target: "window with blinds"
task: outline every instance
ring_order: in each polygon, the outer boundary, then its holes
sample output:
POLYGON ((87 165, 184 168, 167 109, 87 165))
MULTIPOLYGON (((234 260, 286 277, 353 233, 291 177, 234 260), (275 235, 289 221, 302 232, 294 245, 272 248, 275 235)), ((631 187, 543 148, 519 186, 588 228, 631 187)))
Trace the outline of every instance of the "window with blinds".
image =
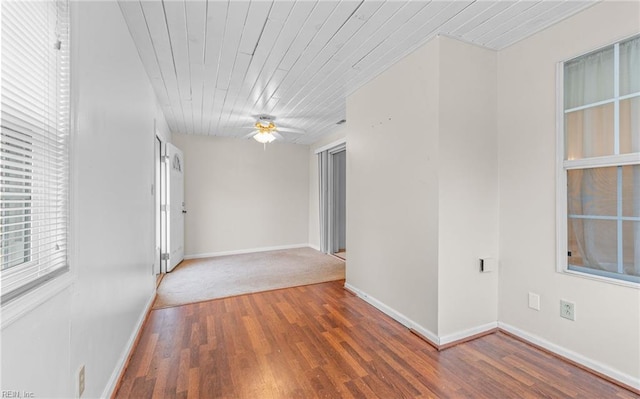
POLYGON ((69 19, 68 0, 35 2, 23 1, 1 1, 2 24, 0 173, 1 301, 5 304, 68 270, 67 255, 68 211, 68 167, 70 70, 69 47, 69 19))

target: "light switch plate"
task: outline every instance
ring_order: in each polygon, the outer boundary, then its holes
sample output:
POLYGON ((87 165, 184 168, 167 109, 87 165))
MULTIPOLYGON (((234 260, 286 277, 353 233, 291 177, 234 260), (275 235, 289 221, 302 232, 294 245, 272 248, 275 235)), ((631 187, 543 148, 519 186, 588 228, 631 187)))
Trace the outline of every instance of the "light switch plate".
POLYGON ((539 311, 540 309, 540 297, 539 295, 535 293, 529 292, 528 295, 528 304, 529 308, 539 311))

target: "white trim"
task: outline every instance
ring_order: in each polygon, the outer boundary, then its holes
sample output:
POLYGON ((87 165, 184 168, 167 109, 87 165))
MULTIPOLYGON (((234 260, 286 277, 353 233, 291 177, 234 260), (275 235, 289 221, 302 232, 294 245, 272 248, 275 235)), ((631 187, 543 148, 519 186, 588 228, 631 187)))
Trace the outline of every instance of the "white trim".
POLYGON ((309 247, 319 252, 321 251, 319 246, 311 244, 308 244, 308 248, 309 247))
POLYGON ((597 157, 569 160, 563 161, 561 165, 567 170, 576 169, 596 168, 607 167, 615 167, 620 166, 635 165, 640 163, 640 153, 631 153, 627 154, 597 157))
POLYGON ((128 341, 118 360, 114 369, 101 396, 103 398, 111 398, 117 386, 119 378, 131 353, 134 349, 134 345, 138 336, 142 329, 147 315, 150 311, 155 299, 156 291, 154 287, 153 292, 144 308, 128 341))
POLYGON ((34 289, 17 298, 3 306, 0 311, 0 329, 3 329, 27 314, 34 309, 52 298, 72 285, 76 279, 75 274, 69 271, 34 289))
POLYGON ((450 334, 439 337, 440 345, 445 345, 454 342, 459 341, 478 334, 485 333, 492 330, 496 329, 498 326, 498 321, 488 323, 450 334))
POLYGON ((620 42, 616 42, 614 45, 614 154, 619 156, 620 152, 620 86, 620 61, 619 59, 620 55, 619 46, 620 42))
POLYGON ((328 253, 329 244, 328 241, 328 205, 329 201, 328 194, 328 160, 329 156, 327 150, 317 154, 318 164, 318 186, 319 194, 318 198, 319 212, 319 229, 320 251, 324 253, 328 253))
POLYGON ((593 108, 604 105, 614 103, 615 99, 613 98, 609 99, 600 101, 593 103, 587 104, 572 108, 564 110, 564 113, 567 114, 591 108, 593 108))
MULTIPOLYGON (((611 216, 589 215, 581 215, 569 214, 567 218, 576 219, 601 220, 618 221, 640 221, 640 217, 626 216, 611 216)), ((621 202, 622 195, 618 194, 618 198, 619 198, 618 202, 621 202)))
POLYGON ((414 330, 437 345, 441 344, 440 339, 437 335, 426 328, 415 322, 406 316, 373 297, 370 296, 366 293, 350 284, 345 282, 344 287, 366 302, 373 306, 406 327, 414 330))
POLYGON ((333 149, 335 147, 346 144, 346 137, 342 138, 330 143, 316 149, 314 151, 315 154, 318 154, 327 150, 333 149))
POLYGON ((609 366, 596 361, 579 354, 561 346, 555 344, 533 334, 528 333, 515 327, 499 321, 498 327, 526 341, 530 342, 554 353, 577 363, 592 370, 605 375, 613 379, 636 389, 640 389, 640 380, 637 378, 614 369, 609 366))
POLYGON ((438 346, 444 345, 471 337, 478 334, 487 332, 498 327, 498 322, 496 321, 449 334, 444 336, 440 336, 412 320, 408 317, 361 290, 346 282, 344 287, 355 294, 360 298, 373 306, 406 327, 414 330, 438 346))
POLYGON ((556 68, 556 92, 557 96, 556 103, 556 253, 556 271, 562 273, 566 271, 567 267, 567 255, 568 251, 567 238, 568 234, 567 217, 567 173, 565 169, 566 165, 564 159, 565 146, 564 143, 565 138, 564 131, 564 62, 558 62, 556 68))
POLYGON ((587 273, 568 269, 568 265, 566 270, 558 270, 563 274, 587 279, 597 281, 608 283, 633 289, 640 290, 640 284, 630 281, 617 278, 612 278, 591 273, 587 273))
POLYGON ((252 248, 239 250, 223 251, 217 252, 205 253, 186 255, 184 257, 185 260, 190 259, 196 259, 222 256, 244 254, 250 253, 272 251, 277 250, 292 249, 310 247, 314 249, 309 243, 305 243, 303 244, 297 244, 277 246, 266 247, 252 248))
POLYGON ((345 143, 341 144, 338 145, 328 150, 327 150, 329 155, 332 156, 341 152, 346 151, 346 141, 345 143))

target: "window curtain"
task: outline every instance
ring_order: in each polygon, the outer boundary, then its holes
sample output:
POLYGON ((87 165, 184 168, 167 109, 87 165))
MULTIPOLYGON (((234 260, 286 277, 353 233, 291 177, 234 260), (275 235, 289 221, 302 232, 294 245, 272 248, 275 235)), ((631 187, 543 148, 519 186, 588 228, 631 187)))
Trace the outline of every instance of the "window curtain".
MULTIPOLYGON (((614 52, 612 47, 602 52, 588 55, 565 64, 565 109, 571 109, 613 98, 613 58, 614 52)), ((597 221, 587 219, 571 218, 570 222, 574 240, 579 253, 571 256, 577 260, 581 259, 584 266, 612 271, 617 270, 616 245, 597 245, 604 242, 614 243, 616 230, 611 228, 615 222, 597 221)), ((601 155, 598 149, 606 146, 606 136, 602 130, 607 130, 605 125, 610 111, 597 107, 572 112, 566 115, 566 146, 568 150, 567 156, 571 159, 601 155)), ((569 193, 568 214, 573 215, 602 215, 607 209, 601 209, 603 204, 616 204, 609 198, 595 200, 593 195, 599 192, 598 182, 602 180, 602 176, 597 176, 589 170, 575 170, 568 173, 569 193)), ((609 216, 616 216, 608 208, 609 216)))
MULTIPOLYGON (((620 95, 624 96, 640 92, 640 36, 620 44, 620 95)), ((629 132, 630 152, 640 153, 640 95, 621 102, 621 133, 629 132)), ((626 222, 632 224, 628 246, 634 246, 626 250, 633 253, 633 258, 625 256, 625 268, 634 274, 640 276, 640 222, 626 222)), ((640 217, 640 166, 636 166, 633 170, 629 179, 632 186, 633 197, 631 216, 640 217)))

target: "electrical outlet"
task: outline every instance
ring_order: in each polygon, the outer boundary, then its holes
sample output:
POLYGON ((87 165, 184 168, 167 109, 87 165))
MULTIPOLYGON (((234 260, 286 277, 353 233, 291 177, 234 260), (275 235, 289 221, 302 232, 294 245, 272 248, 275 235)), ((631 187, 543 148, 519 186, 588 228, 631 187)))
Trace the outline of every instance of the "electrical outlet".
POLYGON ((575 321, 575 303, 569 302, 570 301, 561 300, 560 303, 560 316, 567 319, 574 321, 575 321))
POLYGON ((80 369, 78 375, 78 397, 82 397, 83 394, 85 389, 85 366, 83 365, 80 369))
POLYGON ((528 295, 528 304, 529 308, 539 311, 540 309, 540 297, 539 295, 535 293, 529 292, 528 295))

